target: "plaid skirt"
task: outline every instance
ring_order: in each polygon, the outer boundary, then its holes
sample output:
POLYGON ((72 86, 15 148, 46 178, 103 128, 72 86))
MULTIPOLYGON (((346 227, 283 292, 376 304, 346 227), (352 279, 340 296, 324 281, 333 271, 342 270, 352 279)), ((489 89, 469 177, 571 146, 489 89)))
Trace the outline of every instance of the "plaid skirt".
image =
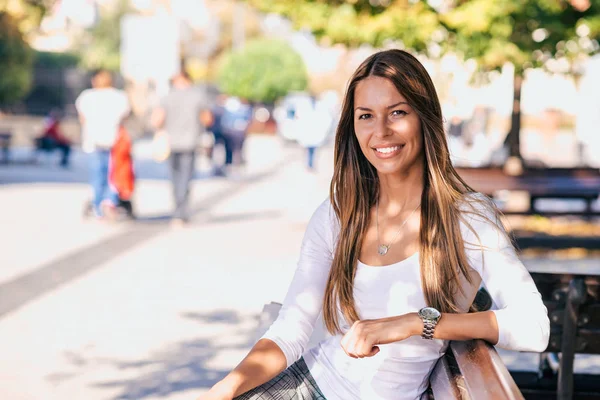
POLYGON ((262 385, 255 388, 235 398, 234 400, 327 400, 322 394, 303 359, 301 358, 277 376, 262 385))

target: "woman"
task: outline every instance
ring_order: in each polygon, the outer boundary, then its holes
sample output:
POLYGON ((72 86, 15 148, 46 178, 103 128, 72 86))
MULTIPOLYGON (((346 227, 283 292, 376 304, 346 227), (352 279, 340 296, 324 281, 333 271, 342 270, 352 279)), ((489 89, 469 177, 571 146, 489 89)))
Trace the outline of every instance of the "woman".
POLYGON ((516 255, 491 203, 473 192, 456 173, 450 162, 440 105, 432 81, 418 60, 404 51, 390 50, 371 55, 357 70, 351 80, 345 98, 335 144, 335 167, 330 196, 313 215, 304 238, 299 265, 277 320, 241 363, 200 399, 292 399, 301 398, 337 400, 360 399, 418 399, 427 388, 429 375, 439 357, 443 355, 449 340, 483 339, 502 348, 540 352, 547 347, 550 321, 537 288, 516 255), (467 313, 482 282, 496 303, 493 311, 467 313), (330 336, 311 349, 304 349, 321 310, 330 336))

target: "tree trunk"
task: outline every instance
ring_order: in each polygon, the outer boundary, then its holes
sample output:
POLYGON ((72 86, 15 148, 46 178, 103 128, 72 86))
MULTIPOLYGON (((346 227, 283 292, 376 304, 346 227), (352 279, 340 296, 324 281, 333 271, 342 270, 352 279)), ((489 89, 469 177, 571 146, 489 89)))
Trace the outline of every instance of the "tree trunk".
POLYGON ((504 143, 509 147, 509 156, 519 158, 517 159, 522 159, 520 148, 521 111, 521 91, 523 79, 523 72, 516 70, 515 73, 513 87, 513 104, 511 120, 511 127, 504 143))

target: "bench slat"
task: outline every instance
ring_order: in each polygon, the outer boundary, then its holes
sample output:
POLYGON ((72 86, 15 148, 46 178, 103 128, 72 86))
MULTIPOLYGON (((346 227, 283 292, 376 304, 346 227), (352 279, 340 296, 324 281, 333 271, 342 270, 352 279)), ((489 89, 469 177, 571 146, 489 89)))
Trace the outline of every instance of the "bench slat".
POLYGON ((451 343, 450 348, 463 377, 466 388, 471 398, 479 400, 494 399, 505 399, 509 400, 524 399, 516 384, 494 348, 489 344, 482 340, 472 340, 468 341, 456 341, 451 343))
POLYGON ((434 398, 439 399, 464 399, 463 393, 461 393, 461 386, 464 390, 464 379, 458 374, 454 373, 453 368, 450 364, 448 355, 440 358, 430 376, 430 385, 434 395, 434 398))

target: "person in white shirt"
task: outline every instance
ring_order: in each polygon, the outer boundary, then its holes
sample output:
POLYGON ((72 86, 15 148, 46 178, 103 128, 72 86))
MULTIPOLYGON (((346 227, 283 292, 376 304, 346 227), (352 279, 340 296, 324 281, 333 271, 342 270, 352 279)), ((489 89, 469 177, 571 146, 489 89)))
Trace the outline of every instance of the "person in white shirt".
POLYGON ((108 179, 111 150, 116 141, 120 126, 123 120, 130 113, 130 106, 127 96, 124 91, 113 88, 111 73, 105 70, 100 70, 92 77, 92 88, 84 90, 77 99, 75 104, 82 127, 82 147, 87 153, 91 153, 90 160, 90 179, 94 191, 93 208, 95 215, 99 217, 104 216, 104 211, 111 210, 118 204, 118 195, 115 189, 109 187, 108 179))
POLYGON ((297 269, 277 319, 237 367, 202 396, 201 400, 313 399, 344 400, 355 399, 418 400, 427 389, 430 374, 437 361, 445 352, 449 340, 483 339, 502 348, 539 352, 546 350, 549 337, 549 319, 540 295, 530 275, 519 260, 491 201, 471 189, 458 175, 451 163, 440 104, 432 81, 420 62, 404 50, 388 50, 371 55, 355 72, 348 87, 335 140, 335 165, 329 198, 318 208, 311 219, 304 237, 297 269), (484 285, 495 303, 491 310, 478 312, 470 309, 480 285, 484 285), (313 348, 305 348, 321 314, 329 335, 313 348))
POLYGON ((309 171, 315 171, 315 157, 317 149, 325 142, 330 131, 332 123, 332 118, 324 106, 314 100, 310 103, 302 105, 296 109, 295 117, 297 121, 299 134, 297 140, 299 144, 306 148, 307 152, 307 167, 309 171))

